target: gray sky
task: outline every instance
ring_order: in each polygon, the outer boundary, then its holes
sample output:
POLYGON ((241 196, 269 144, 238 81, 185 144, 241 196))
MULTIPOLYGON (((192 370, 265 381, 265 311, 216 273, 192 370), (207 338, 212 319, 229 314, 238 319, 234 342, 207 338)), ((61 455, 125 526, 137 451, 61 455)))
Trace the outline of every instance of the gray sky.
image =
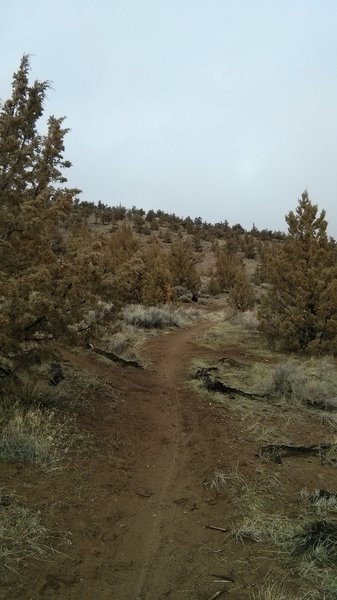
POLYGON ((53 82, 53 89, 49 91, 46 114, 67 115, 66 125, 72 129, 66 138, 66 156, 74 165, 69 174, 69 183, 83 190, 82 199, 164 210, 183 216, 201 217, 212 222, 226 220, 250 228, 254 222, 260 228, 284 229, 284 214, 295 208, 301 192, 307 187, 313 201, 326 210, 330 234, 337 236, 337 0, 12 0, 0 2, 0 98, 9 97, 11 79, 23 53, 31 53, 32 77, 53 82))

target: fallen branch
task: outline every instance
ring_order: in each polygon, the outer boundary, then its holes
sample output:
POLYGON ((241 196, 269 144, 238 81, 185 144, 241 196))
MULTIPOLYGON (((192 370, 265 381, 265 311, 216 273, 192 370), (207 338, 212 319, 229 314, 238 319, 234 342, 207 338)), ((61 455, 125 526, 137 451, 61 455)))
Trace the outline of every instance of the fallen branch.
POLYGON ((207 390, 224 394, 228 395, 232 398, 239 396, 248 398, 261 400, 266 398, 269 396, 266 394, 259 394, 249 393, 237 388, 228 385, 224 383, 219 379, 212 375, 211 372, 217 370, 214 368, 206 368, 202 367, 197 370, 195 374, 195 378, 201 380, 207 390))
POLYGON ((142 369, 145 368, 138 362, 139 361, 126 359, 112 352, 109 352, 99 348, 95 347, 91 344, 90 345, 90 349, 94 351, 96 353, 115 362, 119 363, 123 366, 126 367, 130 366, 131 367, 142 369))
POLYGON ((312 456, 321 456, 321 462, 324 462, 324 455, 331 449, 337 448, 337 444, 331 443, 326 443, 324 444, 306 446, 282 445, 270 445, 264 446, 259 449, 258 455, 262 456, 266 456, 278 464, 282 464, 282 458, 289 456, 295 456, 295 457, 311 455, 312 456))
POLYGON ((225 575, 210 574, 211 577, 215 577, 216 579, 215 583, 216 582, 227 583, 235 583, 235 579, 232 577, 225 575))
POLYGON ((205 528, 208 529, 214 530, 222 532, 227 532, 230 531, 226 528, 223 528, 215 526, 210 525, 206 525, 205 528))
POLYGON ((225 593, 226 593, 227 590, 224 589, 221 591, 216 592, 213 596, 208 599, 209 600, 215 600, 225 593))

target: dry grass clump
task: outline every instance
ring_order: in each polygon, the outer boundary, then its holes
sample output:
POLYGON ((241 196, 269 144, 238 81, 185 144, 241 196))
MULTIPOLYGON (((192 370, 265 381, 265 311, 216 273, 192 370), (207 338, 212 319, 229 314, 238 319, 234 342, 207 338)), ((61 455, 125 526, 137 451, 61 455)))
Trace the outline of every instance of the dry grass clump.
POLYGON ((107 397, 111 398, 116 397, 117 394, 111 384, 88 370, 79 366, 64 364, 62 367, 65 378, 59 385, 54 387, 48 385, 48 390, 45 391, 45 398, 44 405, 48 407, 62 407, 62 410, 71 409, 71 411, 76 410, 80 410, 91 406, 93 397, 107 397))
POLYGON ((239 542, 248 539, 258 542, 269 542, 280 548, 281 551, 285 551, 291 556, 301 557, 303 562, 309 564, 313 563, 318 567, 326 568, 335 564, 337 556, 337 524, 332 521, 322 520, 311 520, 305 515, 295 520, 280 514, 266 514, 257 512, 250 517, 246 517, 236 530, 235 537, 239 542))
POLYGON ((257 317, 256 311, 250 310, 243 312, 237 312, 232 318, 232 322, 236 325, 240 326, 251 331, 256 331, 259 326, 259 321, 257 317))
MULTIPOLYGON (((275 498, 280 496, 281 491, 277 484, 278 480, 274 481, 272 490, 269 482, 264 480, 262 471, 255 479, 248 478, 237 471, 224 475, 230 489, 231 483, 235 494, 234 500, 240 505, 240 511, 244 516, 242 520, 233 530, 235 540, 242 542, 249 540, 262 544, 266 553, 266 543, 277 549, 272 551, 274 556, 284 563, 287 569, 300 578, 302 592, 293 599, 305 598, 335 600, 337 592, 337 577, 335 571, 337 559, 337 494, 319 489, 313 493, 303 491, 300 496, 300 507, 297 515, 293 513, 289 516, 281 513, 275 513, 275 498)), ((251 599, 269 598, 273 599, 292 598, 291 594, 287 597, 285 588, 281 584, 267 582, 251 599)))
POLYGON ((242 421, 246 423, 247 431, 249 433, 256 443, 263 444, 268 444, 272 440, 273 444, 290 444, 291 440, 285 429, 281 429, 279 424, 273 425, 264 423, 262 417, 261 419, 257 418, 257 414, 252 414, 252 411, 243 416, 242 421))
POLYGON ((132 325, 136 327, 147 329, 160 329, 168 327, 179 327, 184 325, 186 321, 181 312, 165 306, 161 307, 157 306, 130 305, 125 308, 122 314, 122 318, 128 325, 132 325))
POLYGON ((139 340, 139 335, 133 327, 129 326, 125 326, 122 330, 114 334, 109 340, 108 346, 107 348, 109 352, 112 352, 120 356, 127 354, 130 354, 130 350, 135 347, 139 340))
POLYGON ((300 492, 300 501, 302 501, 304 505, 305 510, 315 515, 317 515, 323 518, 332 513, 337 514, 337 494, 323 489, 318 489, 311 493, 305 489, 300 492))
MULTIPOLYGON (((12 571, 16 571, 24 560, 25 564, 30 559, 46 559, 59 552, 54 547, 56 539, 53 540, 51 534, 43 524, 39 514, 23 506, 17 502, 13 495, 2 488, 0 491, 0 572, 12 571)), ((59 538, 59 544, 65 541, 59 538)))
POLYGON ((31 462, 49 470, 58 469, 70 450, 74 446, 76 438, 74 424, 69 417, 61 419, 53 412, 37 407, 25 408, 18 404, 3 403, 0 410, 0 423, 1 427, 0 440, 0 461, 12 461, 31 462))
POLYGON ((218 495, 222 490, 222 489, 226 487, 227 482, 227 478, 225 474, 220 471, 215 471, 213 476, 212 476, 210 480, 207 480, 203 482, 204 486, 210 489, 210 490, 214 490, 218 495))
POLYGON ((249 316, 247 318, 243 317, 243 325, 240 315, 232 310, 228 310, 216 315, 214 320, 218 322, 201 337, 201 341, 205 346, 215 348, 223 348, 225 344, 237 350, 241 350, 244 355, 249 356, 263 358, 267 360, 270 359, 272 353, 268 347, 266 342, 258 330, 253 327, 253 317, 249 316), (247 327, 247 322, 251 322, 252 327, 247 327))
POLYGON ((204 482, 204 486, 219 493, 225 490, 233 495, 233 502, 240 505, 241 512, 249 514, 252 512, 261 512, 263 508, 274 496, 280 489, 280 482, 277 475, 272 476, 267 474, 262 466, 254 477, 247 477, 236 468, 228 472, 216 470, 210 479, 204 482))
POLYGON ((266 580, 259 590, 255 592, 250 593, 249 598, 251 600, 319 600, 319 597, 315 591, 304 592, 294 595, 288 588, 285 581, 280 582, 282 583, 275 582, 268 576, 266 580))
POLYGON ((271 396, 278 397, 282 397, 289 402, 296 404, 304 404, 311 406, 325 408, 332 410, 337 408, 337 372, 333 362, 328 357, 321 359, 313 359, 301 362, 292 360, 279 363, 274 370, 267 386, 267 391, 271 396))

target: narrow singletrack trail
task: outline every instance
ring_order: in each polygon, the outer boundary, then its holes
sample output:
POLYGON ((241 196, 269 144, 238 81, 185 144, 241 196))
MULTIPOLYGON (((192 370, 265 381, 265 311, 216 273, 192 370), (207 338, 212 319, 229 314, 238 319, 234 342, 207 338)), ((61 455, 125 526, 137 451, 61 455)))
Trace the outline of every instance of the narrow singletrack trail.
MULTIPOLYGON (((203 320, 192 326, 153 338, 145 345, 144 352, 149 367, 143 372, 127 370, 118 385, 121 392, 128 395, 128 405, 133 404, 129 418, 141 420, 136 448, 130 439, 130 445, 135 458, 133 468, 129 476, 131 480, 131 493, 122 495, 122 511, 118 543, 114 544, 113 563, 115 578, 111 577, 104 597, 139 600, 158 600, 166 598, 195 598, 201 579, 205 577, 204 559, 201 555, 201 548, 205 541, 205 527, 210 506, 208 494, 202 484, 204 478, 211 475, 209 464, 210 455, 214 452, 211 423, 204 413, 210 410, 187 386, 189 360, 201 355, 196 339, 211 326, 211 321, 203 320)), ((98 363, 93 359, 72 356, 72 360, 83 366, 114 380, 116 367, 98 363)), ((220 458, 210 459, 212 467, 217 466, 212 462, 220 458)))
MULTIPOLYGON (((99 439, 100 450, 79 457, 74 468, 63 472, 56 481, 40 482, 37 474, 32 500, 45 496, 50 505, 58 507, 53 517, 58 526, 71 531, 72 544, 66 556, 43 566, 33 581, 5 595, 6 599, 62 598, 72 600, 165 600, 207 600, 216 590, 210 574, 218 557, 208 550, 211 546, 223 544, 223 535, 206 529, 206 525, 227 526, 223 503, 202 484, 217 469, 232 465, 236 461, 237 431, 226 410, 210 404, 194 393, 187 383, 189 363, 193 358, 216 355, 215 351, 201 347, 197 338, 213 324, 207 317, 186 328, 151 338, 142 348, 147 365, 145 370, 125 368, 92 355, 63 352, 65 360, 108 382, 111 386, 111 397, 89 399, 90 410, 82 410, 81 425, 99 439)), ((27 472, 26 488, 32 480, 32 472, 27 472)))

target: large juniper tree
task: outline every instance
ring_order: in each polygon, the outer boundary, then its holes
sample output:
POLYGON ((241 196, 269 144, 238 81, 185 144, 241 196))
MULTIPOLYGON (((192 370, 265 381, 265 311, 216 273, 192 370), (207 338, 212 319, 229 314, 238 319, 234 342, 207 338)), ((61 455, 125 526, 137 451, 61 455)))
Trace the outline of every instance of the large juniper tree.
POLYGON ((288 235, 284 243, 267 257, 263 266, 271 287, 261 303, 260 312, 261 328, 271 343, 285 350, 308 353, 337 352, 337 284, 336 253, 334 244, 327 234, 327 223, 324 210, 319 215, 317 205, 312 204, 306 190, 299 201, 296 212, 291 211, 286 217, 288 228, 288 235))
POLYGON ((42 341, 69 332, 69 324, 80 318, 80 310, 83 305, 84 291, 76 282, 81 273, 77 267, 78 255, 77 248, 66 248, 62 232, 62 224, 73 203, 78 190, 65 188, 63 170, 71 165, 63 158, 65 129, 62 118, 49 117, 45 135, 38 132, 39 120, 43 114, 48 82, 29 83, 29 58, 24 55, 18 70, 13 77, 11 97, 0 105, 0 298, 0 367, 16 360, 20 363, 37 350, 42 341))

